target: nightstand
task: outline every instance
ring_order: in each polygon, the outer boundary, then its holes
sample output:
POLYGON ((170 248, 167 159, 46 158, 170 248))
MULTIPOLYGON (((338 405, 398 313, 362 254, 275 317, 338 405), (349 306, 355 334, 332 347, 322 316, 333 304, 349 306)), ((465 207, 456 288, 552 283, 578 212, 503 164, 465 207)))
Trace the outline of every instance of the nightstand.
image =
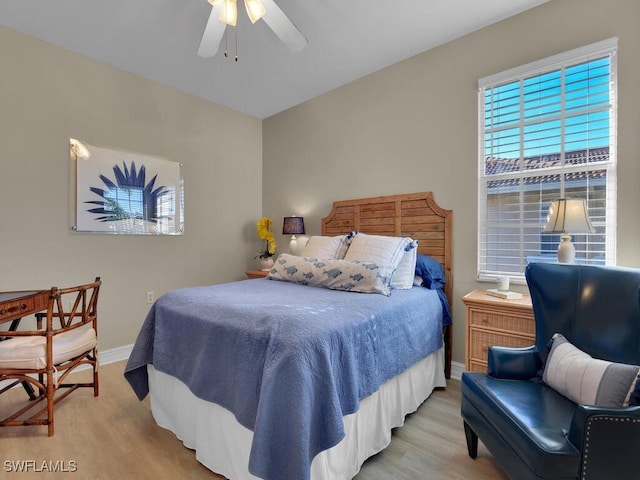
POLYGON ((531 300, 529 294, 523 294, 523 298, 515 300, 507 300, 492 296, 481 290, 476 290, 463 297, 466 308, 466 370, 486 372, 487 366, 487 355, 489 346, 496 345, 512 347, 524 347, 535 344, 535 326, 531 300))
POLYGON ((245 272, 248 279, 251 279, 262 278, 266 277, 269 272, 270 271, 260 270, 250 270, 245 272))

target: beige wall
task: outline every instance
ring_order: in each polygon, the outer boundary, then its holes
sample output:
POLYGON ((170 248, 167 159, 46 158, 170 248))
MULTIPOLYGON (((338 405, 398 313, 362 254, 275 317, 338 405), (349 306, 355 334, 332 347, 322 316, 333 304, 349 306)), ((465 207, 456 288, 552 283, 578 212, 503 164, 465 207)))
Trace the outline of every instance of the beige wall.
POLYGON ((263 212, 277 219, 292 213, 304 216, 309 234, 319 234, 319 219, 329 212, 332 200, 432 190, 439 205, 454 211, 454 361, 464 362, 464 307, 459 299, 471 289, 488 287, 476 281, 477 125, 477 80, 485 76, 614 36, 619 36, 618 195, 618 264, 640 267, 640 251, 637 247, 640 229, 637 211, 640 204, 640 96, 638 87, 640 83, 640 3, 636 0, 554 0, 537 8, 397 64, 265 120, 263 124, 263 212))
MULTIPOLYGON (((274 219, 276 234, 286 214, 304 215, 309 235, 319 233, 319 219, 329 212, 332 200, 431 190, 442 207, 454 210, 454 361, 464 361, 464 310, 459 298, 472 289, 487 286, 476 283, 477 78, 613 36, 619 36, 619 179, 618 264, 640 267, 640 255, 635 241, 640 235, 636 211, 640 201, 640 153, 640 31, 636 25, 640 12, 638 0, 552 0, 548 4, 397 64, 272 117, 263 122, 0 27, 0 230, 0 290, 70 285, 101 275, 104 281, 101 308, 101 349, 109 349, 132 343, 148 310, 144 292, 153 290, 157 296, 173 288, 241 279, 245 269, 256 266, 252 258, 257 247, 254 222, 262 213, 274 219), (76 137, 93 144, 154 155, 184 163, 186 218, 186 235, 178 237, 79 235, 68 230, 69 180, 68 137, 76 137)), ((279 236, 279 253, 287 250, 288 240, 279 236)))
POLYGON ((132 343, 149 308, 145 292, 154 291, 156 296, 175 288, 241 279, 246 268, 256 266, 251 260, 258 246, 254 222, 261 215, 262 145, 261 121, 235 112, 0 27, 0 290, 43 288, 68 286, 92 280, 97 274, 103 278, 100 306, 100 341, 102 351, 132 343), (92 144, 147 154, 184 163, 186 234, 174 237, 124 236, 74 234, 69 229, 69 137, 79 138, 92 144))

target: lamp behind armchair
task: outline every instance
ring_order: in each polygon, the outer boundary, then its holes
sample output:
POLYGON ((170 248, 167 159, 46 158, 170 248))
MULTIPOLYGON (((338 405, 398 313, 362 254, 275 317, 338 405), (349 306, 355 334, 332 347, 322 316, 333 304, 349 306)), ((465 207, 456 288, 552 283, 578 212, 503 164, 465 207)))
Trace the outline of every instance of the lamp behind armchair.
POLYGON ((542 231, 543 234, 561 234, 561 242, 558 247, 558 263, 574 263, 575 259, 575 248, 571 241, 571 234, 582 233, 591 233, 595 231, 590 221, 587 211, 586 201, 582 199, 561 198, 552 202, 547 219, 542 231))

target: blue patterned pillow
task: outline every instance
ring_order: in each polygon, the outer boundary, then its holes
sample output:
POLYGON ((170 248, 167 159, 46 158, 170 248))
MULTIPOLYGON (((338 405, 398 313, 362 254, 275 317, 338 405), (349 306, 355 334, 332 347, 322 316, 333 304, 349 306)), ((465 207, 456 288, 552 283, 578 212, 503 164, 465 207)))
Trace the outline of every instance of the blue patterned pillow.
POLYGON ((305 285, 331 289, 363 293, 377 293, 387 296, 391 295, 390 284, 394 269, 389 266, 378 266, 375 262, 363 261, 351 261, 336 259, 319 259, 308 257, 301 257, 288 254, 280 254, 273 267, 267 276, 268 279, 284 281, 305 285))

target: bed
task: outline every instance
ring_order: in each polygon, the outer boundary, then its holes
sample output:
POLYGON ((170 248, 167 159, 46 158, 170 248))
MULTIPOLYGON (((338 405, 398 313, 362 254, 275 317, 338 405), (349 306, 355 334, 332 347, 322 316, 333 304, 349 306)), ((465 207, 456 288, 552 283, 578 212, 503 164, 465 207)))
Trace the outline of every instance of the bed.
MULTIPOLYGON (((416 410, 435 388, 445 387, 450 371, 451 332, 442 298, 452 299, 451 233, 452 212, 438 207, 430 192, 334 202, 330 215, 322 219, 322 237, 346 237, 357 231, 359 236, 410 237, 417 241, 417 252, 439 262, 445 280, 443 288, 416 287, 394 290, 381 295, 354 293, 350 287, 319 288, 280 278, 292 263, 301 268, 302 257, 280 256, 268 278, 184 289, 165 294, 153 305, 137 339, 124 374, 140 399, 150 393, 152 414, 159 425, 174 432, 186 447, 196 450, 196 458, 208 468, 231 479, 324 480, 353 477, 367 458, 388 446, 392 428, 402 425, 406 414, 416 410)), ((350 278, 364 277, 371 264, 345 258, 340 265, 361 269, 350 278)))

